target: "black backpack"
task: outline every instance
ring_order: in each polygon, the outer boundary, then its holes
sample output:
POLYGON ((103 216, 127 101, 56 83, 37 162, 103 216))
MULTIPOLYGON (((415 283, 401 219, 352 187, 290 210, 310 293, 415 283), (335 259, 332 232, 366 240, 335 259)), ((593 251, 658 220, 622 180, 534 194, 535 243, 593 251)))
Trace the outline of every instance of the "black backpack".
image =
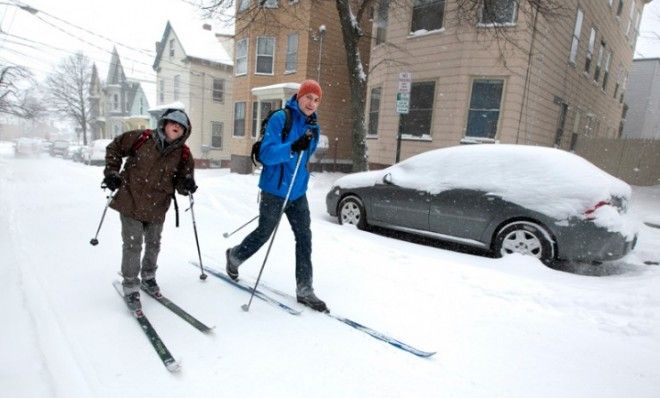
POLYGON ((284 143, 292 127, 292 123, 291 110, 287 108, 282 108, 275 110, 271 111, 262 121, 260 131, 260 135, 257 141, 253 145, 251 149, 251 155, 252 163, 257 166, 262 163, 260 159, 260 149, 265 133, 267 124, 272 115, 277 112, 281 111, 285 111, 285 122, 281 132, 281 139, 284 143))

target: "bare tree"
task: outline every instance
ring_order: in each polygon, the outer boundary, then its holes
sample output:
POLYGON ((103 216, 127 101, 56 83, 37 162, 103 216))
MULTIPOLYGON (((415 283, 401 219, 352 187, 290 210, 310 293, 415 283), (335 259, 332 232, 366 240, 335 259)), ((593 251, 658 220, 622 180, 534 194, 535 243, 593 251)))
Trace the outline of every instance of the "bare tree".
POLYGON ((53 111, 70 119, 76 123, 80 128, 83 136, 83 144, 87 146, 87 128, 90 121, 89 102, 89 87, 91 83, 91 62, 81 51, 75 54, 66 58, 58 64, 54 71, 47 77, 46 82, 49 104, 53 111))
POLYGON ((23 67, 19 66, 2 66, 0 69, 0 113, 8 114, 25 119, 36 119, 43 115, 45 110, 42 104, 33 93, 33 90, 20 88, 20 85, 29 83, 32 79, 31 73, 23 67))
MULTIPOLYGON (((368 73, 365 69, 360 50, 361 41, 372 39, 370 27, 372 22, 368 15, 373 10, 384 2, 386 8, 403 7, 411 7, 419 0, 336 0, 336 6, 340 22, 346 55, 349 79, 352 126, 353 149, 352 153, 353 171, 362 171, 368 168, 365 119, 366 101, 365 103, 368 73)), ((493 28, 483 30, 482 39, 489 46, 494 40, 501 50, 502 60, 506 67, 506 55, 503 49, 510 44, 516 49, 531 53, 531 49, 522 48, 518 45, 507 25, 497 23, 498 16, 507 11, 501 7, 515 7, 517 13, 530 14, 528 30, 534 33, 539 15, 549 19, 563 15, 567 6, 560 0, 513 0, 509 1, 491 0, 457 0, 457 12, 456 25, 472 30, 477 23, 492 22, 493 28)), ((227 15, 238 2, 239 8, 243 3, 252 5, 237 16, 238 19, 247 18, 241 26, 252 27, 252 22, 259 22, 256 26, 272 26, 279 23, 276 13, 264 6, 267 0, 259 0, 251 2, 247 0, 206 0, 200 8, 210 16, 227 15)), ((311 0, 312 2, 329 0, 311 0)))

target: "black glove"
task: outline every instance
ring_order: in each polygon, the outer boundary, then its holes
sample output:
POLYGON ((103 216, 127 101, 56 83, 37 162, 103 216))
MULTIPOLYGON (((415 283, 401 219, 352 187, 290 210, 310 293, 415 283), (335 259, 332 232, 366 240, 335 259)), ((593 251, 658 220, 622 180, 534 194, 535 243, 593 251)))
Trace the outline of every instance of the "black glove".
POLYGON ((122 183, 122 180, 120 176, 117 172, 114 171, 110 173, 103 179, 102 186, 106 187, 112 191, 114 191, 120 187, 122 183))
POLYGON ((305 150, 309 148, 310 143, 312 139, 312 134, 310 133, 306 133, 295 141, 293 143, 291 146, 291 150, 294 152, 300 152, 305 150))
POLYGON ((190 175, 186 175, 186 176, 183 181, 182 185, 185 196, 191 193, 195 193, 198 187, 195 182, 194 178, 190 175))

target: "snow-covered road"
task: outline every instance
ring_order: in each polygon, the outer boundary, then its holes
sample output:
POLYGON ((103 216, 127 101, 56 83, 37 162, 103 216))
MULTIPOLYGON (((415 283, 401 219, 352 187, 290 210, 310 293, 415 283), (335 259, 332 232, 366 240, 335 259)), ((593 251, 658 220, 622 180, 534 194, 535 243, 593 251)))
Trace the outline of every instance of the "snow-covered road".
MULTIPOLYGON (((643 263, 660 259, 660 230, 641 225, 638 249, 622 260, 597 267, 574 266, 571 273, 550 269, 535 260, 521 256, 497 259, 426 246, 339 225, 326 214, 324 197, 332 181, 341 174, 318 173, 312 178, 309 196, 312 214, 314 275, 316 293, 327 302, 332 311, 389 334, 419 348, 439 353, 424 360, 389 346, 328 317, 307 310, 295 317, 257 300, 248 314, 240 309, 250 296, 210 276, 204 283, 189 262, 198 259, 187 198, 179 197, 181 228, 175 228, 172 208, 165 223, 158 279, 166 295, 216 329, 212 336, 202 334, 147 297, 143 297, 143 308, 171 351, 184 364, 180 375, 167 372, 110 284, 119 270, 121 243, 117 213, 109 210, 96 247, 90 246, 106 199, 99 187, 102 169, 57 158, 19 159, 0 147, 0 304, 3 321, 0 327, 0 392, 7 397, 60 396, 67 397, 168 396, 369 397, 658 397, 660 393, 660 267, 643 263)), ((225 240, 222 236, 257 215, 257 177, 238 175, 222 170, 198 170, 195 212, 204 264, 223 269, 224 249, 240 241, 252 226, 225 240)), ((293 294, 294 290, 293 234, 284 225, 280 229, 262 279, 265 284, 293 294)), ((633 209, 641 219, 656 220, 660 210, 660 186, 633 189, 633 209)), ((241 277, 252 284, 263 259, 265 248, 241 267, 241 277)))

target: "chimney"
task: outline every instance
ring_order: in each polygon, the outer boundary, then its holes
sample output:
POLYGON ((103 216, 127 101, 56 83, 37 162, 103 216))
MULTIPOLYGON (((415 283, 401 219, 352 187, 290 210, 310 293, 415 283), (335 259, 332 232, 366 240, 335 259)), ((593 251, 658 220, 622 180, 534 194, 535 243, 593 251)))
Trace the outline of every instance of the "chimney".
POLYGON ((212 26, 210 24, 206 23, 202 25, 202 28, 205 30, 210 31, 212 30, 212 26))

